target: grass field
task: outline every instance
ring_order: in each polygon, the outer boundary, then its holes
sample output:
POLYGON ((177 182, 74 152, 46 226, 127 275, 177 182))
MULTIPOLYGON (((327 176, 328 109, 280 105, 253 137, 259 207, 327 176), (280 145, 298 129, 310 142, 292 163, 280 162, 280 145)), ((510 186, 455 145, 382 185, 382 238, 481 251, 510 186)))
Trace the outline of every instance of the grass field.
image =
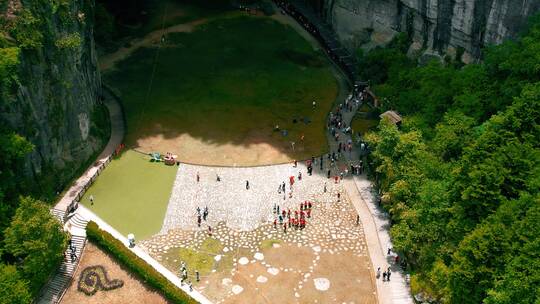
POLYGON ((370 112, 372 111, 370 107, 365 104, 363 104, 358 110, 352 121, 351 126, 355 133, 358 133, 362 135, 369 131, 373 130, 377 127, 379 122, 378 115, 374 117, 370 112))
POLYGON ((130 233, 134 233, 136 238, 140 240, 157 233, 161 227, 176 174, 177 166, 167 166, 162 163, 153 163, 149 161, 149 157, 133 151, 126 151, 121 157, 112 161, 86 193, 81 202, 87 207, 120 232, 125 236, 130 233), (92 194, 94 198, 94 205, 90 204, 89 198, 92 194))
POLYGON ((324 131, 325 118, 337 94, 338 86, 329 64, 323 54, 319 53, 292 28, 267 17, 244 17, 213 18, 190 33, 170 33, 164 46, 160 48, 142 48, 116 65, 116 69, 105 75, 106 81, 120 92, 126 111, 128 131, 126 140, 128 145, 148 152, 153 150, 174 152, 183 161, 196 163, 230 165, 249 165, 275 163, 304 158, 326 152, 327 146, 324 131), (276 124, 289 132, 286 137, 272 130, 276 124), (314 100, 318 103, 316 109, 311 108, 314 100), (297 142, 293 152, 291 142, 297 142), (299 140, 304 134, 304 141, 299 140))

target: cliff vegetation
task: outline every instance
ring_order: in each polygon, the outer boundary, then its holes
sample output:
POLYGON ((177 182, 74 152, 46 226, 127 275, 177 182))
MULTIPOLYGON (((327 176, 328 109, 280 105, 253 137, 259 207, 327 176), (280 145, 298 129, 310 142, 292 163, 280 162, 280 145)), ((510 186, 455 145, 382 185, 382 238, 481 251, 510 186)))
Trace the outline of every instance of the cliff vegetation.
POLYGON ((508 41, 498 46, 487 49, 484 63, 465 65, 448 58, 446 64, 436 61, 419 66, 405 54, 408 47, 406 37, 396 40, 387 48, 380 48, 361 56, 362 76, 373 81, 373 90, 383 101, 383 110, 394 109, 405 115, 403 125, 399 128, 387 121, 381 122, 377 131, 366 135, 372 153, 369 160, 372 175, 382 195, 382 205, 390 214, 392 223, 391 234, 395 250, 404 257, 404 266, 413 274, 411 286, 415 294, 444 303, 537 303, 540 299, 540 54, 540 18, 533 18, 529 28, 517 41, 508 41))
MULTIPOLYGON (((46 0, 0 0, 0 208, 0 303, 30 303, 62 260, 67 238, 59 222, 50 215, 48 203, 31 197, 53 199, 55 192, 62 188, 109 134, 101 134, 97 124, 89 122, 89 138, 100 138, 93 141, 82 141, 68 135, 66 129, 74 129, 72 122, 77 122, 77 115, 85 113, 93 120, 103 120, 107 113, 95 106, 96 85, 90 85, 86 94, 80 89, 87 84, 99 82, 99 72, 87 74, 85 59, 91 58, 88 34, 92 32, 86 23, 90 22, 92 1, 46 0), (60 164, 54 161, 71 153, 82 156, 76 161, 65 160, 60 164), (69 141, 78 145, 87 144, 91 147, 86 153, 83 149, 75 150, 68 145, 69 141), (85 94, 94 101, 85 105, 85 94), (85 81, 86 74, 91 81, 85 81)), ((108 125, 106 118, 101 124, 108 125)))

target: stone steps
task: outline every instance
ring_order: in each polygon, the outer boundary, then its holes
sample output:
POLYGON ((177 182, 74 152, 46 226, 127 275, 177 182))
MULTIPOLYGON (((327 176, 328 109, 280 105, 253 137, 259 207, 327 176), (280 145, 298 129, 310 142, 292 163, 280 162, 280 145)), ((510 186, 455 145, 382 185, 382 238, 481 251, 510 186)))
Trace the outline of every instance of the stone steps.
MULTIPOLYGON (((65 290, 69 285, 77 268, 78 263, 86 243, 86 238, 82 236, 72 235, 71 238, 71 244, 75 249, 75 254, 77 258, 72 262, 70 256, 71 250, 68 246, 64 254, 65 258, 55 274, 47 284, 42 289, 41 294, 36 302, 39 304, 43 304, 58 303, 65 290)), ((77 213, 67 221, 74 227, 80 228, 84 229, 88 221, 77 213)), ((54 213, 54 209, 50 212, 56 215, 61 213, 58 212, 54 213)))
POLYGON ((50 210, 50 213, 56 218, 63 224, 64 224, 64 221, 66 212, 64 210, 56 209, 54 209, 54 208, 50 210))

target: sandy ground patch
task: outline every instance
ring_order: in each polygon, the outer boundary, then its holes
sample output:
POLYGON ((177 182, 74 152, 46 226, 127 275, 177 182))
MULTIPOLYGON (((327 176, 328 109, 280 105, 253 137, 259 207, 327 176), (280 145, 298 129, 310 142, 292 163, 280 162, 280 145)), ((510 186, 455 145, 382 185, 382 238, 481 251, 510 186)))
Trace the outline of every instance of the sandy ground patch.
POLYGON ((179 151, 178 156, 179 161, 187 163, 212 165, 233 166, 239 164, 244 166, 255 165, 283 163, 292 161, 291 152, 291 148, 279 141, 269 141, 270 136, 249 136, 244 139, 242 143, 218 143, 191 136, 190 134, 185 133, 174 137, 159 135, 145 137, 137 140, 137 150, 145 152, 160 151, 179 151))

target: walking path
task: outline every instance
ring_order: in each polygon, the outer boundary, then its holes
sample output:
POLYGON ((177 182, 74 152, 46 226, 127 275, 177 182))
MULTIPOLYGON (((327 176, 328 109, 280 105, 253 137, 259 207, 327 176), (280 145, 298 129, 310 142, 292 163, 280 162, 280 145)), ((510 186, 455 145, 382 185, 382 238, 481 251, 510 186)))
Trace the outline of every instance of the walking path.
MULTIPOLYGON (((393 248, 389 234, 390 223, 385 213, 381 209, 376 206, 376 196, 373 192, 372 183, 368 180, 366 175, 346 177, 344 185, 358 213, 363 224, 370 257, 375 271, 379 266, 382 273, 390 267, 392 273, 391 282, 383 282, 381 278, 377 278, 376 282, 378 294, 379 303, 387 304, 404 304, 413 303, 409 287, 405 281, 404 274, 401 268, 393 263, 393 255, 387 255, 387 248, 393 248)), ((344 152, 344 159, 340 162, 348 167, 350 163, 357 163, 360 158, 359 148, 354 148, 352 153, 344 152)), ((342 111, 343 115, 343 122, 349 126, 359 106, 355 106, 351 112, 342 111)), ((331 151, 337 151, 338 141, 337 143, 329 132, 327 132, 329 146, 331 151)), ((347 142, 351 136, 340 131, 340 142, 347 142)))
MULTIPOLYGON (((84 231, 87 221, 76 215, 69 219, 67 225, 73 228, 71 238, 71 245, 74 249, 73 253, 75 257, 73 260, 71 257, 72 252, 69 246, 64 253, 64 259, 60 265, 56 272, 43 288, 41 289, 40 294, 36 303, 41 304, 45 304, 58 303, 67 289, 78 266, 79 261, 86 243, 86 239, 84 231)), ((50 212, 63 223, 64 216, 64 212, 53 208, 50 212)))
MULTIPOLYGON (((127 246, 128 242, 124 236, 82 205, 79 205, 78 208, 64 226, 78 242, 74 242, 77 258, 74 262, 68 261, 64 261, 59 270, 57 275, 45 286, 43 294, 40 298, 39 303, 58 303, 62 296, 77 267, 86 239, 85 225, 91 220, 97 223, 100 228, 108 232, 127 246)), ((97 161, 75 182, 51 211, 54 215, 60 219, 64 218, 64 215, 59 213, 59 210, 66 210, 69 205, 79 197, 99 171, 103 169, 105 164, 109 161, 114 151, 122 142, 125 130, 122 110, 119 101, 112 96, 104 101, 108 109, 111 123, 111 135, 107 145, 99 156, 97 161)), ((209 300, 196 291, 190 292, 187 286, 182 286, 179 278, 154 259, 139 247, 135 246, 130 250, 153 267, 170 281, 199 302, 205 304, 212 304, 209 300)))
POLYGON ((169 280, 172 283, 201 304, 212 304, 212 302, 210 301, 196 290, 190 291, 187 285, 182 285, 180 278, 166 268, 153 258, 139 246, 135 246, 131 248, 128 246, 129 242, 123 235, 92 212, 83 206, 79 206, 77 213, 89 221, 95 222, 99 227, 101 229, 108 232, 114 237, 119 240, 136 255, 150 265, 169 280))
POLYGON ((79 198, 81 193, 86 189, 92 179, 103 169, 105 164, 110 161, 111 156, 115 150, 122 142, 124 135, 124 120, 121 106, 118 100, 114 96, 105 97, 104 103, 108 110, 111 124, 111 135, 106 146, 97 159, 87 171, 82 176, 77 179, 55 206, 54 209, 64 210, 75 200, 79 198))
POLYGON ((337 38, 336 32, 308 5, 303 1, 296 0, 287 2, 276 1, 279 7, 306 29, 314 38, 318 40, 332 60, 338 65, 351 82, 356 82, 358 74, 358 64, 356 59, 341 43, 337 38))

